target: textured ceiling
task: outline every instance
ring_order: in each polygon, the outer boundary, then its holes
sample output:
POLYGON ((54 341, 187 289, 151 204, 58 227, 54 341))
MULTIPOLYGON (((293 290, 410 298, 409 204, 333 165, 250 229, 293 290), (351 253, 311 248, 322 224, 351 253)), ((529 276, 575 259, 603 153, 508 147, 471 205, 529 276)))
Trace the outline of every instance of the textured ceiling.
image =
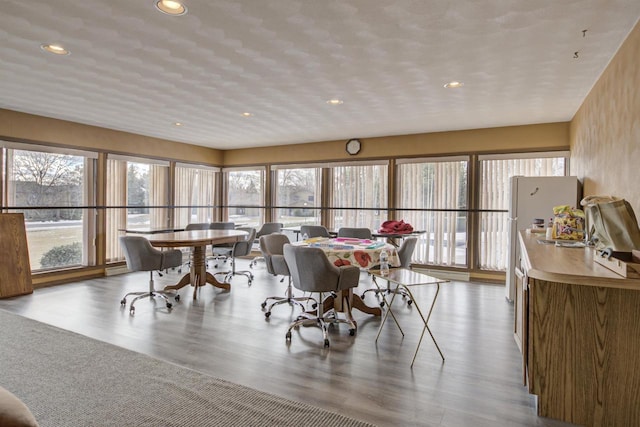
POLYGON ((477 128, 570 120, 640 15, 640 0, 188 0, 189 13, 179 18, 158 13, 151 0, 0 0, 0 108, 8 109, 222 149, 477 128), (72 52, 69 56, 56 56, 39 49, 42 43, 60 43, 72 52), (465 86, 456 90, 442 87, 448 80, 461 80, 465 86), (343 105, 331 106, 325 102, 335 97, 344 101, 343 105))

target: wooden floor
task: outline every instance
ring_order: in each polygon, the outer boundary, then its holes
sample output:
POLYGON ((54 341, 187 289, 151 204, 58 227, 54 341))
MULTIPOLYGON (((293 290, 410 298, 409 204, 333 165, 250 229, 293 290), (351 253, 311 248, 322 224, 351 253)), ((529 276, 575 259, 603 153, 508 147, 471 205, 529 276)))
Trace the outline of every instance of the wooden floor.
MULTIPOLYGON (((285 342, 286 327, 299 311, 286 305, 276 307, 268 321, 259 305, 268 296, 284 294, 285 285, 267 274, 263 263, 254 268, 255 280, 250 288, 242 275, 233 278, 231 292, 225 292, 210 286, 202 288, 194 302, 190 286, 180 291, 182 298, 170 312, 162 302, 138 301, 134 317, 121 307, 120 300, 125 292, 147 289, 148 273, 131 273, 35 290, 32 295, 0 300, 0 308, 237 383, 321 407, 382 426, 564 426, 569 425, 536 416, 534 399, 521 384, 521 359, 512 335, 512 306, 505 301, 504 286, 455 282, 443 285, 429 325, 447 360, 443 363, 434 345, 426 334, 412 370, 409 366, 422 328, 416 309, 399 300, 395 311, 406 335, 403 339, 393 322, 386 323, 377 345, 374 340, 381 320, 354 310, 359 329, 355 337, 349 336, 347 325, 331 327, 331 348, 323 348, 321 331, 315 327, 303 327, 294 332, 290 345, 285 342)), ((425 286, 416 290, 418 304, 427 309, 435 287, 425 286)), ((156 289, 175 282, 181 277, 176 271, 156 278, 156 289)), ((370 279, 363 274, 358 293, 371 286, 370 279)), ((371 306, 378 303, 370 293, 365 299, 371 306)), ((239 260, 238 269, 248 268, 248 261, 239 260)))

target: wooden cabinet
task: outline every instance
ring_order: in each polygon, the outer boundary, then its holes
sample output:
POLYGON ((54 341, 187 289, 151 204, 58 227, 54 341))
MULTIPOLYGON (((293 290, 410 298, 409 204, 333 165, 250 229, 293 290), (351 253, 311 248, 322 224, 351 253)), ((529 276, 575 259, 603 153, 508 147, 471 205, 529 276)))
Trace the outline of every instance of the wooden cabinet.
POLYGON ((529 315, 522 318, 522 341, 529 391, 538 396, 537 407, 538 415, 587 426, 623 426, 640 425, 640 314, 640 280, 625 279, 593 262, 593 250, 588 248, 565 248, 539 244, 534 237, 521 235, 525 283, 522 304, 529 315))
POLYGON ((0 298, 28 294, 33 292, 30 264, 24 219, 23 214, 19 213, 1 213, 0 219, 0 298))

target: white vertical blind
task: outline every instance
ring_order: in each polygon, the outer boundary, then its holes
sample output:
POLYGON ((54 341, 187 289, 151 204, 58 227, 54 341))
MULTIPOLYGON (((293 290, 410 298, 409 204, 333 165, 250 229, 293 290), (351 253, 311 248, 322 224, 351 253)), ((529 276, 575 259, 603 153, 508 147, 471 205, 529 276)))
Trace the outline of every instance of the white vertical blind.
POLYGON ((387 210, 357 210, 357 208, 373 208, 386 209, 388 205, 388 164, 363 165, 337 166, 332 168, 333 174, 332 203, 331 207, 348 208, 353 209, 346 209, 334 210, 334 227, 366 227, 377 230, 382 222, 388 219, 387 210))
POLYGON ((415 262, 437 265, 466 266, 467 217, 466 213, 455 212, 411 211, 402 209, 465 209, 467 198, 467 169, 468 161, 464 159, 428 159, 414 160, 410 162, 398 161, 398 217, 411 224, 415 230, 425 230, 425 234, 420 236, 413 258, 415 262))
MULTIPOLYGON (((107 206, 122 206, 126 205, 126 194, 127 166, 126 161, 107 159, 107 175, 106 202, 107 206)), ((126 209, 120 208, 106 209, 105 215, 106 227, 106 261, 114 261, 122 259, 124 256, 118 240, 119 234, 118 229, 126 227, 127 220, 126 209)))

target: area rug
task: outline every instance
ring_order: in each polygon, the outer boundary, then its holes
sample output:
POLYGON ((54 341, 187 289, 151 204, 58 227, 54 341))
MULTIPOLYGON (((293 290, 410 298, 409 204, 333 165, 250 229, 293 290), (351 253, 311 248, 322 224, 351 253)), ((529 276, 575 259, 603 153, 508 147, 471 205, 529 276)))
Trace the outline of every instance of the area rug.
POLYGON ((0 385, 12 392, 26 403, 42 427, 174 426, 178 427, 229 426, 341 426, 372 426, 370 424, 306 404, 293 401, 209 376, 201 373, 71 332, 0 310, 0 385))

